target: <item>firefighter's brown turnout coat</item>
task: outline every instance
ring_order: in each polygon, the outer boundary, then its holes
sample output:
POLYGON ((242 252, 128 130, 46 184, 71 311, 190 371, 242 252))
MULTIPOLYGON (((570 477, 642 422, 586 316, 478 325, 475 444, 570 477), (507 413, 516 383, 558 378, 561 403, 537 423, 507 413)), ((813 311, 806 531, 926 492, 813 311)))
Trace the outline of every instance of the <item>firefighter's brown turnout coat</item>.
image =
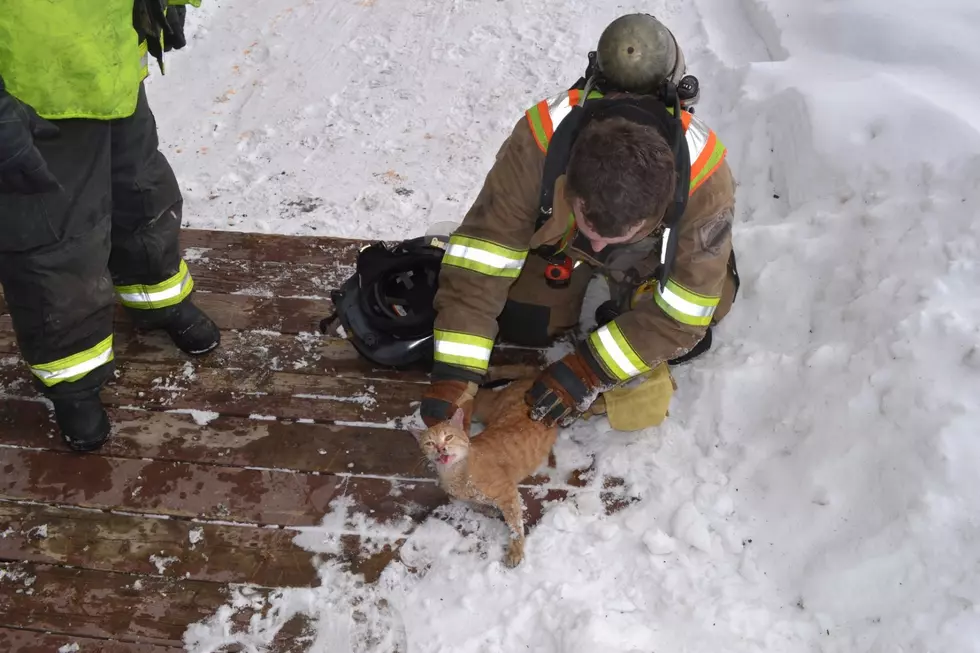
POLYGON ((626 274, 630 269, 642 279, 652 279, 661 257, 662 216, 650 216, 655 229, 642 231, 630 244, 608 246, 598 253, 592 252, 587 239, 576 234, 571 208, 564 195, 564 175, 556 182, 552 219, 536 231, 540 187, 547 148, 556 126, 581 99, 578 91, 572 90, 539 102, 526 111, 502 146, 478 196, 451 239, 444 257, 436 299, 435 346, 434 362, 437 369, 471 378, 484 375, 498 331, 498 319, 517 280, 534 270, 534 284, 542 273, 541 259, 532 252, 542 244, 564 243, 570 257, 607 276, 613 289, 625 286, 632 294, 622 315, 589 335, 587 344, 612 378, 624 382, 690 350, 703 337, 707 327, 721 319, 732 304, 734 285, 730 265, 732 220, 734 212, 734 183, 720 139, 698 118, 682 110, 682 121, 692 163, 689 201, 680 222, 678 246, 669 281, 663 289, 654 281, 636 293, 626 274))

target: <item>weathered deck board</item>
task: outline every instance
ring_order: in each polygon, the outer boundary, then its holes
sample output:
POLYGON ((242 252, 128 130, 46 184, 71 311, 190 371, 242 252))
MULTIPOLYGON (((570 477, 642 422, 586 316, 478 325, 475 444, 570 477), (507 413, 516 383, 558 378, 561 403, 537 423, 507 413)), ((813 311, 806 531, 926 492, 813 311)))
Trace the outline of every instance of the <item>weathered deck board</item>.
MULTIPOLYGON (((135 332, 123 324, 117 324, 114 339, 115 354, 118 360, 163 364, 179 368, 189 361, 196 367, 223 369, 264 369, 319 376, 341 376, 357 378, 389 378, 393 380, 424 382, 428 376, 422 370, 395 370, 374 365, 359 355, 355 348, 346 340, 314 334, 285 334, 263 331, 223 331, 222 346, 205 356, 197 358, 185 355, 176 348, 164 332, 135 332)), ((541 366, 541 354, 535 350, 503 347, 495 350, 491 360, 491 368, 504 374, 513 373, 520 366, 541 366)), ((8 315, 0 318, 0 354, 18 355, 18 349, 8 315)))
MULTIPOLYGON (((198 409, 245 417, 253 415, 322 421, 368 422, 382 424, 411 417, 424 390, 422 384, 387 380, 369 381, 344 377, 316 376, 266 370, 240 370, 198 368, 190 361, 182 367, 121 361, 117 366, 117 377, 105 386, 102 397, 107 404, 157 410, 198 409)), ((0 386, 7 395, 36 397, 29 372, 17 362, 0 366, 0 386)))
MULTIPOLYGON (((326 299, 316 299, 239 294, 225 294, 211 293, 202 288, 194 294, 194 302, 223 329, 236 330, 269 330, 287 334, 314 333, 318 331, 319 322, 332 311, 332 303, 326 299)), ((129 319, 121 305, 117 305, 115 319, 117 323, 128 324, 129 319)), ((0 295, 0 316, 9 314, 5 300, 0 295)))
POLYGON ((69 566, 96 571, 112 571, 223 583, 244 583, 268 587, 317 586, 316 559, 337 559, 353 573, 362 575, 367 582, 374 582, 405 540, 399 536, 387 541, 382 537, 366 550, 358 534, 338 534, 340 542, 336 555, 310 552, 293 543, 300 531, 293 528, 275 529, 155 517, 0 501, 0 560, 69 566))
MULTIPOLYGON (((77 636, 135 641, 179 647, 187 624, 203 620, 229 599, 224 585, 208 582, 85 570, 28 563, 0 563, 0 610, 7 628, 26 629, 77 636)), ((246 609, 231 616, 237 624, 245 624, 253 611, 246 609)), ((256 588, 256 594, 262 596, 265 592, 256 588)))
MULTIPOLYGON (((418 523, 447 500, 406 427, 428 380, 423 370, 401 371, 377 368, 359 356, 348 342, 318 335, 318 322, 332 311, 329 293, 348 277, 363 241, 192 230, 182 231, 182 248, 196 282, 195 302, 223 328, 223 347, 200 359, 182 355, 162 333, 136 333, 121 307, 116 307, 115 344, 118 374, 103 393, 114 425, 113 436, 100 452, 83 455, 69 452, 57 434, 48 407, 34 399, 33 384, 19 356, 5 304, 0 296, 0 561, 0 610, 0 649, 33 653, 77 642, 81 651, 176 653, 187 625, 208 617, 229 600, 224 583, 251 583, 262 597, 270 586, 316 586, 315 554, 293 543, 298 530, 318 526, 331 511, 345 509, 388 527, 372 533, 371 547, 348 525, 334 553, 351 571, 374 583, 418 523)), ((579 472, 566 479, 530 478, 522 488, 529 528, 541 518, 546 503, 596 491, 609 511, 625 505, 622 489, 606 481, 601 490, 588 487, 579 472)), ((510 378, 544 362, 542 352, 499 347, 490 363, 493 378, 510 378)), ((280 633, 270 653, 306 653, 306 618, 297 618, 280 633)), ((251 616, 244 610, 233 617, 240 626, 251 616)))
MULTIPOLYGON (((223 330, 268 330, 287 334, 314 333, 318 331, 320 321, 332 312, 332 303, 328 300, 235 294, 221 294, 205 292, 195 292, 194 297, 195 304, 212 318, 223 330)), ((121 306, 117 310, 117 321, 129 321, 123 310, 121 306)))
MULTIPOLYGON (((236 467, 259 467, 321 473, 355 473, 434 478, 433 472, 424 464, 415 440, 409 432, 401 430, 249 419, 221 416, 199 425, 192 415, 110 408, 110 416, 115 426, 114 433, 100 453, 118 457, 206 463, 236 467)), ((46 406, 39 402, 6 400, 0 403, 0 444, 67 451, 46 406)))
POLYGON ((182 229, 180 237, 185 256, 191 261, 201 258, 234 260, 282 262, 292 264, 315 264, 327 266, 348 266, 354 264, 358 250, 371 241, 319 236, 293 236, 247 232, 182 229))
MULTIPOLYGON (((92 570, 113 571, 218 582, 241 582, 266 586, 315 586, 317 577, 310 552, 295 545, 292 541, 298 533, 293 530, 271 529, 114 514, 97 511, 0 502, 0 560, 65 565, 92 570)), ((356 558, 352 569, 357 570, 356 558)))
POLYGON ((400 481, 384 478, 309 474, 275 470, 220 467, 191 463, 116 458, 105 456, 79 456, 72 453, 0 448, 0 499, 74 505, 87 508, 114 509, 187 518, 200 518, 238 522, 287 526, 310 526, 318 524, 324 515, 331 511, 330 502, 342 497, 351 502, 351 509, 366 514, 379 521, 420 518, 446 501, 445 495, 434 483, 426 481, 400 481))
POLYGON ((0 627, 0 651, 7 653, 55 653, 65 647, 77 646, 73 651, 77 653, 184 653, 185 649, 182 647, 130 642, 123 642, 68 635, 47 634, 33 630, 19 630, 0 627))
MULTIPOLYGON (((449 500, 437 484, 427 479, 398 479, 385 477, 325 475, 266 469, 249 469, 143 459, 131 459, 0 447, 0 499, 12 501, 33 501, 105 510, 114 509, 130 512, 265 525, 292 526, 315 526, 331 511, 331 502, 342 498, 352 512, 364 514, 374 520, 405 530, 409 521, 421 519, 449 500)), ((568 489, 543 486, 521 486, 521 491, 527 510, 526 522, 530 528, 540 519, 545 503, 567 497, 568 489)))

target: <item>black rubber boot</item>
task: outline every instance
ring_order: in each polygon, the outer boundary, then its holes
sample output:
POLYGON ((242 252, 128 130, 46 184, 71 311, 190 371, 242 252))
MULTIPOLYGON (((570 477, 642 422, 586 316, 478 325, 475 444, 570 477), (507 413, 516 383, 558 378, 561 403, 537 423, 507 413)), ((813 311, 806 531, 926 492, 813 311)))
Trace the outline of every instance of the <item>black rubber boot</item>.
POLYGON ((101 448, 110 435, 110 423, 98 393, 66 397, 52 398, 57 422, 63 438, 71 449, 81 452, 90 452, 101 448))
POLYGON ((220 343, 220 329, 209 317, 188 299, 175 307, 162 327, 168 334, 178 348, 190 355, 202 355, 216 348, 220 343))

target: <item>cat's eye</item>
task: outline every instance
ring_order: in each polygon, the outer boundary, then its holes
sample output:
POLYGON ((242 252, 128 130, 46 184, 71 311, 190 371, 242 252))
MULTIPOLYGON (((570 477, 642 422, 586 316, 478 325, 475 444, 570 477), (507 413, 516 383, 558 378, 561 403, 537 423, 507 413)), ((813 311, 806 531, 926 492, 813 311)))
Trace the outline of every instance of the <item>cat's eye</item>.
POLYGON ((445 442, 449 442, 450 440, 454 439, 454 435, 452 434, 447 434, 444 439, 445 442))

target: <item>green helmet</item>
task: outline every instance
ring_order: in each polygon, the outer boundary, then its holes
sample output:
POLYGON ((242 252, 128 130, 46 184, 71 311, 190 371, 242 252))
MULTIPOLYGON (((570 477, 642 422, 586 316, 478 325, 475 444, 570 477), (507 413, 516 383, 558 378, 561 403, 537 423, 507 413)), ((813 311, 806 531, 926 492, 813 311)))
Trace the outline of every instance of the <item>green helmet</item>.
POLYGON ((643 93, 656 91, 664 81, 669 79, 677 84, 684 75, 685 67, 683 54, 669 29, 652 15, 638 13, 621 16, 608 25, 599 38, 596 65, 607 86, 626 92, 643 93))

